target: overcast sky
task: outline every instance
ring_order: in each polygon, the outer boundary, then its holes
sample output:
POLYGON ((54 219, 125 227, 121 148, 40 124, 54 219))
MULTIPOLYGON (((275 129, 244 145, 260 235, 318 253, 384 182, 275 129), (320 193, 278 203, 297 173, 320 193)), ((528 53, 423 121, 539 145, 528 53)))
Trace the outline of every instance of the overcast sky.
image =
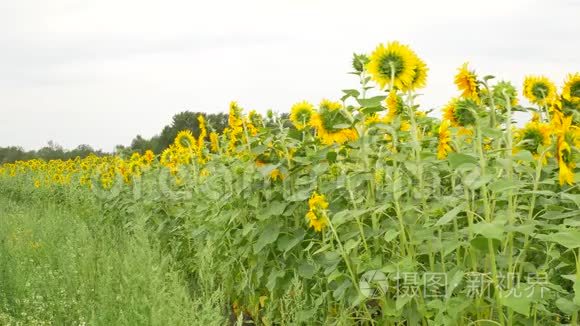
POLYGON ((492 74, 514 82, 520 90, 524 74, 545 74, 561 84, 566 73, 580 70, 580 0, 397 1, 273 0, 192 1, 156 0, 0 0, 0 146, 17 145, 29 149, 37 149, 52 140, 68 148, 83 144, 111 151, 116 144, 128 144, 137 133, 149 138, 159 132, 175 113, 186 110, 213 112, 226 111, 230 100, 237 100, 245 109, 287 111, 294 102, 305 99, 317 103, 322 98, 339 98, 341 89, 357 87, 357 80, 348 74, 352 52, 371 52, 378 43, 396 40, 410 45, 427 63, 430 69, 427 87, 421 100, 425 109, 439 107, 457 93, 453 81, 456 68, 467 60, 479 74, 492 74))

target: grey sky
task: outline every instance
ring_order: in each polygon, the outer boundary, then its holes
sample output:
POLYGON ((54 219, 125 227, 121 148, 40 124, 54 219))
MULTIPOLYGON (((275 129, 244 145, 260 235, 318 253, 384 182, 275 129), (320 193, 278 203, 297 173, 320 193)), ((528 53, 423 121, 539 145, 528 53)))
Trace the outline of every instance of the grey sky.
POLYGON ((544 74, 561 84, 566 73, 580 70, 580 0, 535 1, 509 0, 468 1, 450 0, 428 1, 353 1, 319 0, 270 1, 254 0, 234 1, 120 0, 2 0, 0 4, 0 146, 18 145, 28 149, 39 148, 51 140, 71 149, 81 143, 111 151, 116 144, 128 144, 135 135, 152 136, 168 123, 172 115, 183 110, 214 112, 225 111, 230 100, 236 100, 246 109, 287 111, 294 102, 305 99, 316 103, 322 98, 338 98, 341 89, 357 87, 357 81, 348 73, 352 52, 371 52, 378 43, 396 40, 410 45, 427 63, 430 69, 427 87, 421 100, 425 108, 439 107, 456 94, 453 78, 457 67, 467 60, 481 74, 491 74, 514 82, 520 90, 524 74, 544 74))

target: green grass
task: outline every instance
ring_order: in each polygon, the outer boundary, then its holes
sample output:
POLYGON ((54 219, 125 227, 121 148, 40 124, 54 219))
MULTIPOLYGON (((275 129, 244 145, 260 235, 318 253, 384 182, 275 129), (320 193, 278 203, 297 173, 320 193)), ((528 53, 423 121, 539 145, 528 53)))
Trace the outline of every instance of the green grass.
POLYGON ((162 254, 158 244, 149 238, 143 228, 133 226, 130 233, 107 226, 93 210, 77 211, 67 210, 51 204, 35 204, 11 201, 0 197, 0 325, 168 325, 224 324, 224 305, 219 293, 198 297, 191 295, 170 257, 162 254))

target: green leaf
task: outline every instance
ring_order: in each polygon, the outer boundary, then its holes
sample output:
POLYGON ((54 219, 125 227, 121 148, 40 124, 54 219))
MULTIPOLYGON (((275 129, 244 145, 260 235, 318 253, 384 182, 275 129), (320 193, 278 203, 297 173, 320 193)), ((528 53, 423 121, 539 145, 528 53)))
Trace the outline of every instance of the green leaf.
MULTIPOLYGON (((576 279, 574 285, 574 291, 575 295, 574 298, 574 302, 576 305, 580 305, 580 274, 578 274, 577 276, 576 274, 576 279)), ((579 273, 580 273, 580 271, 576 272, 579 273)))
POLYGON ((266 286, 270 291, 271 292, 273 291, 276 286, 277 280, 277 278, 280 278, 284 276, 285 275, 285 271, 281 270, 274 270, 276 269, 272 270, 268 276, 268 280, 266 286))
POLYGON ((267 245, 272 243, 277 240, 280 231, 280 227, 278 223, 269 223, 263 230, 260 236, 254 246, 254 252, 258 253, 267 245))
POLYGON ((386 231, 384 235, 384 239, 386 242, 390 242, 394 240, 399 234, 399 231, 398 231, 394 229, 390 229, 386 231))
POLYGON ((580 309, 580 306, 579 306, 572 301, 565 298, 558 298, 555 302, 557 308, 563 312, 568 315, 572 315, 580 309))
POLYGON ((337 158, 337 153, 334 151, 329 151, 326 155, 327 160, 331 163, 335 163, 337 158))
POLYGON ((561 197, 564 201, 570 201, 576 204, 576 206, 580 208, 580 194, 575 194, 563 193, 562 192, 561 197))
POLYGON ((307 200, 310 196, 311 190, 309 189, 303 189, 305 190, 301 190, 287 197, 286 200, 294 202, 295 201, 303 201, 307 200))
POLYGON ((522 184, 516 181, 511 181, 503 179, 496 180, 498 181, 493 182, 489 185, 489 189, 492 191, 497 193, 512 189, 512 190, 519 189, 522 185, 522 184))
POLYGON ((512 310, 525 316, 529 317, 530 313, 531 299, 528 295, 523 294, 517 295, 514 293, 510 293, 510 291, 503 291, 500 298, 500 303, 505 306, 512 309, 512 310))
POLYGON ((357 98, 360 94, 360 92, 358 90, 354 89, 344 89, 346 90, 342 90, 342 91, 345 95, 346 98, 351 97, 357 98))
POLYGON ((472 225, 472 230, 474 233, 479 234, 488 239, 494 239, 501 240, 503 239, 504 227, 503 225, 496 223, 490 223, 483 222, 472 225))
POLYGON ((278 216, 282 215, 284 211, 287 206, 287 202, 273 201, 267 206, 262 209, 259 214, 258 219, 262 220, 268 218, 266 217, 274 216, 278 216))
MULTIPOLYGON (((482 236, 476 236, 470 243, 472 247, 476 249, 484 252, 488 252, 489 248, 489 239, 482 236)), ((492 245, 495 251, 496 250, 497 250, 501 244, 501 241, 496 239, 492 239, 492 245)))
POLYGON ((467 204, 463 203, 458 206, 455 207, 449 211, 440 218, 435 225, 435 227, 441 226, 446 224, 453 220, 458 214, 459 213, 465 209, 466 205, 467 204))
POLYGON ((538 238, 545 241, 557 243, 569 249, 580 248, 580 231, 576 230, 568 230, 546 235, 538 235, 538 238))
POLYGON ((398 297, 396 301, 396 310, 400 310, 408 303, 413 299, 413 296, 409 295, 402 295, 398 297))
POLYGON ((474 156, 458 153, 449 153, 447 159, 452 169, 456 169, 461 166, 467 164, 476 165, 478 161, 477 158, 473 157, 474 156))
POLYGON ((534 158, 530 151, 525 150, 521 150, 513 156, 514 160, 532 162, 536 160, 534 158))
POLYGON ((382 101, 386 99, 386 96, 376 96, 371 98, 365 99, 357 99, 357 102, 363 107, 375 107, 380 106, 382 101))
POLYGON ((298 268, 298 274, 303 277, 309 279, 311 279, 314 275, 316 271, 316 267, 314 265, 307 263, 302 263, 298 268))
POLYGON ((297 229, 295 233, 291 235, 286 235, 282 237, 278 240, 278 249, 282 251, 287 252, 297 245, 303 240, 306 233, 303 229, 297 229))

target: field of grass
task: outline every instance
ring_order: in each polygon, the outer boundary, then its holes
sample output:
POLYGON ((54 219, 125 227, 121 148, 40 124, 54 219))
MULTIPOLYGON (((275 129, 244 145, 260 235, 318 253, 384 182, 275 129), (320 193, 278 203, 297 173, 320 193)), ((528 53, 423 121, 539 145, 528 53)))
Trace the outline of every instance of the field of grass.
POLYGON ((0 303, 0 325, 211 325, 222 325, 224 320, 224 303, 219 295, 204 297, 190 294, 186 283, 176 270, 171 258, 163 255, 157 242, 150 240, 142 228, 133 227, 129 233, 103 225, 98 211, 92 207, 63 208, 53 203, 39 203, 15 201, 0 197, 0 303))
POLYGON ((0 321, 4 323, 71 325, 205 325, 209 324, 320 325, 577 325, 580 308, 580 170, 580 73, 570 74, 560 88, 544 76, 526 76, 521 92, 531 104, 522 106, 515 85, 488 75, 481 77, 465 63, 454 78, 460 94, 441 108, 441 115, 421 110, 419 92, 425 85, 428 68, 409 46, 394 42, 379 46, 369 55, 354 55, 351 74, 360 82, 357 89, 344 89, 337 100, 322 100, 317 107, 303 100, 292 107, 288 121, 270 112, 265 117, 252 110, 246 114, 237 102, 231 102, 227 129, 217 134, 200 114, 197 135, 185 129, 165 151, 47 161, 33 160, 0 165, 0 321), (521 127, 517 127, 513 112, 519 112, 530 119, 521 127))

